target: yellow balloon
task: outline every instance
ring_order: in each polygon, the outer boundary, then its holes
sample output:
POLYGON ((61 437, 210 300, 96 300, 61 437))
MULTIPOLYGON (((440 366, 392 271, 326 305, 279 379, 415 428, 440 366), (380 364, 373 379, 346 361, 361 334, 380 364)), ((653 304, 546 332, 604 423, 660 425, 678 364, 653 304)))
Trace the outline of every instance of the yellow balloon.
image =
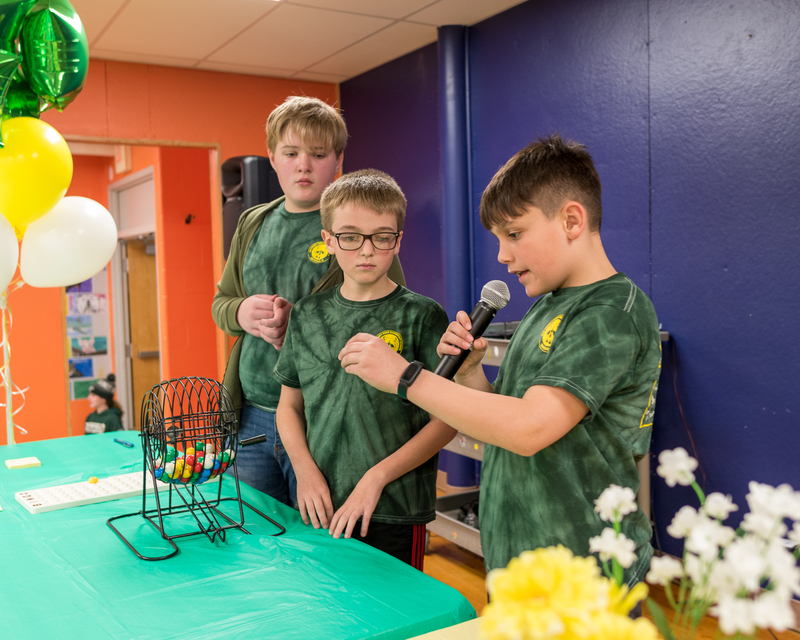
POLYGON ((71 181, 73 170, 72 156, 64 139, 52 126, 35 118, 19 117, 5 120, 2 124, 3 147, 0 151, 0 209, 19 235, 32 222, 50 211, 64 196, 71 181))

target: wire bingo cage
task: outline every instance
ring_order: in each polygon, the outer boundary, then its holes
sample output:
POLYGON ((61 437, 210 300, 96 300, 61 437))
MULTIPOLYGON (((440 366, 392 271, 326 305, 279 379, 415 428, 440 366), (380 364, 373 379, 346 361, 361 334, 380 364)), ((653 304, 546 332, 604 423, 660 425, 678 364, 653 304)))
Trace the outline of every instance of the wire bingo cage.
POLYGON ((226 530, 237 529, 249 534, 244 525, 244 506, 266 519, 279 530, 272 535, 283 535, 284 527, 242 499, 235 460, 238 447, 264 442, 264 434, 240 442, 236 436, 238 424, 230 394, 220 382, 203 377, 183 377, 162 382, 152 388, 143 398, 141 416, 141 432, 144 461, 142 511, 111 517, 106 523, 136 556, 144 560, 163 560, 174 556, 180 552, 174 541, 179 538, 204 535, 212 542, 226 539, 226 530), (140 515, 154 527, 171 548, 165 555, 149 556, 143 554, 111 523, 116 520, 140 515), (232 475, 236 496, 222 497, 222 480, 226 473, 232 475), (220 510, 220 504, 233 500, 238 508, 238 520, 220 510), (148 508, 148 473, 152 484, 155 508, 148 508), (168 533, 167 521, 180 532, 168 533))

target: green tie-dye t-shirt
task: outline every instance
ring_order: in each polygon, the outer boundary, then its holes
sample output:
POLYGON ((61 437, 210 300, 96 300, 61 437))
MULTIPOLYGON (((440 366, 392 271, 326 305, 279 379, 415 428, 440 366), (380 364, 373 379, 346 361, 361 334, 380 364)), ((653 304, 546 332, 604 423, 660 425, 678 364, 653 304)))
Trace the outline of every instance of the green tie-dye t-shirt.
MULTIPOLYGON (((594 512, 594 501, 611 483, 639 490, 637 463, 648 452, 660 365, 660 334, 652 301, 622 273, 588 286, 561 289, 544 296, 534 304, 516 330, 504 356, 494 390, 506 396, 522 397, 533 384, 564 388, 586 404, 590 413, 562 438, 529 458, 489 445, 485 450, 480 501, 481 541, 488 569, 503 567, 524 550, 563 544, 582 557, 589 555, 589 538, 600 534, 607 524, 594 512)), ((652 554, 650 520, 640 509, 624 518, 621 531, 636 543, 637 562, 625 573, 628 581, 641 581, 652 554)))
MULTIPOLYGON (((282 204, 267 216, 251 242, 243 266, 243 280, 247 296, 258 294, 277 294, 293 303, 308 295, 327 270, 330 257, 321 236, 322 227, 319 210, 301 213, 289 213, 282 204)), ((239 366, 239 371, 244 397, 247 401, 274 412, 277 407, 281 386, 272 377, 271 372, 278 358, 278 351, 263 339, 249 334, 244 334, 239 366)))
MULTIPOLYGON (((408 361, 419 360, 431 370, 438 362, 436 347, 449 322, 444 310, 433 300, 399 286, 387 296, 374 301, 356 302, 343 298, 338 287, 306 297, 293 307, 285 340, 274 374, 282 384, 303 390, 307 440, 310 453, 327 481, 334 509, 341 507, 359 481, 370 468, 399 449, 429 422, 429 414, 413 405, 404 405, 396 395, 378 391, 342 368, 337 355, 350 338, 360 332, 379 336, 408 361)), ((371 520, 391 524, 424 524, 434 519, 437 460, 436 456, 385 486, 371 520)))

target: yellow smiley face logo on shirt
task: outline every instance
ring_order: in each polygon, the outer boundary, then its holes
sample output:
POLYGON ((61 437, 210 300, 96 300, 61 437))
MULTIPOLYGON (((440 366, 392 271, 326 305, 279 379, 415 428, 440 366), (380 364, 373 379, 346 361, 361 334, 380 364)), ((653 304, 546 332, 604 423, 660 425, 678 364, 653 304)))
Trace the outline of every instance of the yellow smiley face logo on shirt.
POLYGON ((320 241, 313 244, 309 247, 307 252, 309 260, 315 263, 321 263, 326 262, 329 258, 329 254, 324 242, 320 241))
POLYGON ((553 341, 555 332, 556 332, 564 316, 565 315, 561 314, 551 320, 542 332, 539 339, 539 346, 540 350, 546 353, 549 351, 553 341))
POLYGON ((402 353, 403 343, 402 337, 397 331, 387 330, 378 334, 378 337, 388 344, 392 349, 398 353, 402 353))

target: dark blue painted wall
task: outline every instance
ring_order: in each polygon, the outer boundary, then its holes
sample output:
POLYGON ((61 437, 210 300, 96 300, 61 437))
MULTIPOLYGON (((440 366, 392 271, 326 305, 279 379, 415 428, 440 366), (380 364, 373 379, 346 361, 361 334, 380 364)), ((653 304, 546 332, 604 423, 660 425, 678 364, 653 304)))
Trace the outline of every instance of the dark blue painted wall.
MULTIPOLYGON (((797 436, 800 405, 798 362, 800 358, 800 288, 796 277, 800 238, 800 5, 794 1, 734 0, 701 3, 675 0, 669 3, 651 3, 651 27, 652 295, 661 320, 674 339, 664 372, 677 374, 677 389, 707 477, 707 488, 733 494, 742 514, 747 508, 744 498, 750 479, 775 485, 787 482, 800 489, 800 447, 797 436)), ((690 447, 671 384, 662 381, 654 440, 656 448, 690 447)), ((666 519, 690 493, 669 489, 658 481, 654 499, 666 519)))
POLYGON ((342 107, 350 136, 344 159, 344 169, 348 172, 365 168, 375 168, 386 172, 397 180, 408 200, 406 227, 407 236, 402 241, 400 257, 408 285, 413 290, 439 301, 444 300, 442 242, 442 185, 438 95, 437 46, 432 44, 342 84, 340 91, 342 107))
MULTIPOLYGON (((731 494, 744 513, 748 480, 800 487, 797 434, 800 411, 800 289, 796 281, 800 225, 800 4, 792 0, 670 0, 532 0, 469 29, 474 206, 491 175, 514 153, 538 135, 556 131, 585 143, 594 157, 603 183, 603 240, 614 266, 630 275, 652 297, 661 322, 673 339, 666 345, 653 440, 653 452, 682 445, 692 453, 691 436, 704 471, 706 490, 731 494)), ((360 147, 366 158, 379 160, 400 152, 403 166, 430 165, 438 154, 435 112, 400 130, 407 112, 418 113, 420 103, 435 111, 435 51, 427 48, 342 85, 342 102, 353 134, 347 154, 360 147), (372 116, 366 135, 358 130, 361 112, 372 116)), ((655 476, 653 504, 662 547, 676 554, 681 548, 664 531, 679 505, 696 502, 691 490, 669 489, 655 476)), ((431 235, 437 214, 432 170, 413 170, 403 185, 411 201, 417 189, 432 213, 407 226, 409 236, 431 235)), ((475 296, 488 279, 509 277, 495 259, 496 244, 475 219, 475 296)), ((410 282, 426 281, 428 295, 441 300, 427 279, 436 257, 420 253, 412 264, 403 255, 410 282)), ((501 319, 519 319, 530 304, 516 283, 511 281, 512 301, 501 319)), ((424 250, 438 251, 433 241, 424 250)))

